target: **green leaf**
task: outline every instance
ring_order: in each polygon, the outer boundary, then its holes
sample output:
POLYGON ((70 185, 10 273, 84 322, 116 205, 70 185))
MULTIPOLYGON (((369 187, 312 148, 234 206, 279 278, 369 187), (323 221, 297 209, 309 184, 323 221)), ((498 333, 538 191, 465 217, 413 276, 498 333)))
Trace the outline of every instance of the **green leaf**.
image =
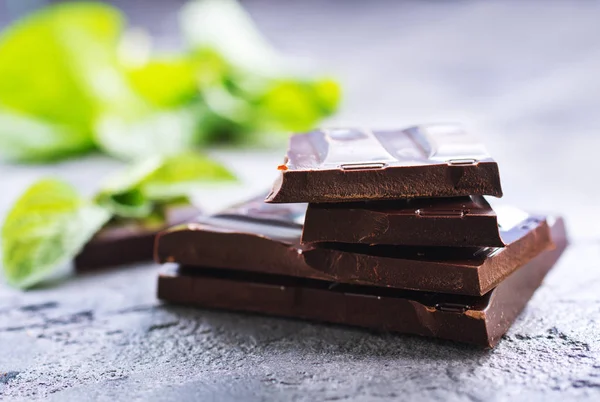
POLYGON ((83 151, 91 149, 95 146, 90 138, 79 136, 77 130, 73 126, 52 123, 23 115, 0 110, 0 153, 10 160, 15 160, 37 162, 49 161, 77 154, 83 151))
POLYGON ((99 195, 96 199, 97 203, 112 212, 115 216, 123 218, 144 218, 148 216, 154 211, 154 203, 137 189, 132 190, 114 194, 104 193, 99 195))
POLYGON ((2 231, 3 269, 8 283, 19 288, 28 288, 48 278, 56 268, 73 258, 93 236, 110 218, 110 213, 105 209, 90 203, 79 196, 73 187, 61 181, 53 179, 44 179, 32 185, 15 204, 6 219, 2 231))
POLYGON ((99 147, 112 156, 125 160, 139 160, 151 156, 174 154, 189 148, 197 141, 197 107, 185 107, 178 109, 161 111, 157 110, 146 110, 128 117, 127 113, 116 113, 107 114, 98 120, 96 128, 96 140, 99 147))
POLYGON ((198 184, 205 182, 214 182, 231 181, 236 180, 235 176, 221 164, 203 155, 196 153, 189 152, 178 155, 172 156, 165 158, 163 164, 145 179, 141 184, 141 190, 149 199, 156 200, 168 201, 188 196, 198 184))
POLYGON ((182 55, 166 57, 152 59, 141 65, 129 67, 127 71, 129 79, 134 89, 143 97, 155 106, 159 107, 174 108, 189 103, 198 97, 198 90, 197 67, 195 62, 192 58, 182 55))
POLYGON ((237 144, 250 143, 259 143, 265 140, 264 133, 312 130, 323 118, 333 114, 338 106, 340 98, 340 88, 336 82, 328 79, 314 80, 301 80, 289 78, 246 82, 237 81, 233 83, 212 86, 203 90, 202 96, 207 107, 205 113, 201 115, 199 140, 205 143, 221 143, 225 142, 237 144))
POLYGON ((179 154, 166 157, 154 157, 135 164, 126 170, 110 178, 103 186, 101 191, 96 197, 97 202, 110 210, 119 217, 126 218, 142 218, 154 213, 159 205, 187 198, 199 183, 235 180, 235 176, 228 170, 220 164, 201 154, 189 152, 179 154))
POLYGON ((258 107, 260 116, 259 120, 266 129, 290 131, 305 131, 314 128, 321 119, 332 114, 336 111, 341 95, 339 85, 334 81, 330 80, 304 81, 286 79, 275 81, 258 101, 258 107))
POLYGON ((28 135, 13 129, 2 133, 4 143, 15 144, 16 150, 10 148, 2 152, 27 159, 59 157, 66 153, 84 152, 90 149, 93 122, 102 104, 109 104, 116 99, 123 96, 122 80, 116 69, 116 46, 122 27, 123 20, 121 14, 112 7, 98 3, 67 3, 49 7, 32 14, 5 30, 0 38, 0 108, 38 122, 50 122, 61 129, 46 128, 44 134, 47 139, 42 154, 34 141, 37 135, 28 135), (16 141, 14 135, 25 135, 16 141), (48 139, 56 134, 57 140, 48 139))
MULTIPOLYGON (((50 6, 27 17, 6 30, 0 38, 0 154, 15 160, 45 161, 83 153, 96 147, 113 156, 126 160, 139 160, 149 156, 175 154, 200 144, 223 143, 257 143, 267 132, 309 129, 335 110, 339 101, 339 87, 333 81, 297 79, 289 75, 290 68, 263 38, 244 9, 235 0, 197 0, 185 6, 181 14, 183 29, 189 41, 189 52, 159 57, 151 56, 148 35, 123 35, 124 18, 119 11, 103 3, 65 3, 50 6)), ((126 194, 118 204, 139 211, 143 205, 135 194, 126 194)))
POLYGON ((124 170, 117 173, 105 180, 101 187, 101 193, 114 194, 122 193, 130 191, 139 187, 142 182, 163 165, 164 159, 158 156, 154 156, 131 165, 124 170))
POLYGON ((162 158, 158 157, 151 157, 131 166, 125 170, 108 178, 102 186, 101 190, 96 197, 96 202, 112 211, 116 216, 124 218, 141 218, 147 216, 152 212, 154 205, 147 197, 139 191, 139 187, 144 180, 161 166, 163 162, 162 158))
POLYGON ((285 69, 284 62, 263 37, 246 11, 234 0, 196 0, 185 5, 180 14, 180 18, 183 32, 191 48, 212 50, 223 56, 230 64, 249 72, 268 76, 274 74, 278 74, 285 69))
POLYGON ((249 103, 246 99, 235 94, 224 85, 214 85, 203 90, 203 99, 207 107, 211 112, 220 117, 229 121, 240 124, 246 124, 252 117, 252 113, 255 111, 253 105, 249 103))
POLYGON ((338 109, 342 96, 342 90, 339 83, 332 79, 322 79, 314 82, 311 84, 313 97, 323 116, 328 116, 334 114, 338 109))

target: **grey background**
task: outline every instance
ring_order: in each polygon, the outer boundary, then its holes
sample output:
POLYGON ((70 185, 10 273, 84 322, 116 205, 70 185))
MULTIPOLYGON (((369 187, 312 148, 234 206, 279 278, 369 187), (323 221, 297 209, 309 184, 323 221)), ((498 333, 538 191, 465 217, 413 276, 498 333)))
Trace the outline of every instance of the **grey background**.
MULTIPOLYGON (((276 318, 165 306, 154 299, 157 266, 150 264, 71 278, 43 289, 22 293, 0 286, 0 399, 13 400, 49 397, 56 400, 391 400, 597 400, 600 396, 600 271, 598 265, 600 246, 598 170, 600 87, 600 4, 596 2, 417 2, 315 2, 250 1, 244 3, 275 46, 306 64, 306 60, 342 79, 346 100, 340 113, 328 124, 391 127, 431 121, 459 121, 482 137, 500 164, 505 196, 501 201, 534 211, 560 213, 566 217, 572 244, 503 341, 491 352, 456 344, 276 318)), ((268 188, 283 154, 282 150, 212 150, 212 154, 229 164, 243 179, 243 185, 200 188, 197 199, 209 212, 268 188)), ((42 174, 59 175, 91 193, 101 178, 120 165, 99 155, 49 166, 0 166, 0 218, 21 191, 42 174)), ((177 47, 176 16, 177 2, 139 1, 120 2, 136 25, 144 25, 159 37, 159 47, 177 47)), ((0 24, 37 2, 0 2, 0 24)))

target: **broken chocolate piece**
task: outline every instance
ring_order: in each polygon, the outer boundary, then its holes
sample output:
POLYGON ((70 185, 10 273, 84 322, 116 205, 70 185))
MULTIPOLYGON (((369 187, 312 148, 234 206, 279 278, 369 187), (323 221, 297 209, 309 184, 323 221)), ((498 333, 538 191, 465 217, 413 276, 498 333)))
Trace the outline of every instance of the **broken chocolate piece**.
POLYGON ((548 225, 544 217, 527 215, 521 211, 508 210, 499 212, 500 219, 507 222, 500 230, 501 236, 507 246, 502 248, 490 247, 419 247, 332 243, 304 246, 300 244, 302 227, 296 218, 305 206, 274 204, 263 208, 260 213, 252 213, 252 207, 240 215, 230 212, 222 216, 200 217, 192 222, 168 229, 158 235, 155 250, 155 258, 158 263, 173 262, 181 265, 230 269, 272 274, 296 276, 336 282, 469 295, 483 295, 518 268, 552 245, 548 225), (296 213, 290 213, 290 208, 296 208, 296 213), (278 212, 280 207, 285 213, 278 212))
POLYGON ((325 129, 292 136, 284 165, 278 168, 281 173, 266 201, 274 203, 293 203, 304 202, 319 203, 382 200, 396 200, 400 198, 427 197, 450 197, 476 195, 490 195, 501 197, 502 193, 497 163, 492 159, 479 140, 458 126, 450 125, 427 125, 392 131, 377 131, 353 129, 325 129))
POLYGON ((505 243, 500 235, 496 213, 482 196, 443 198, 432 199, 424 198, 389 201, 376 201, 356 203, 335 203, 309 204, 306 214, 306 219, 302 236, 302 243, 330 242, 355 243, 412 246, 436 246, 459 247, 488 246, 503 247, 505 243))
POLYGON ((491 347, 495 346, 517 317, 549 271, 561 255, 567 244, 563 220, 550 219, 555 248, 543 252, 510 275, 493 290, 482 296, 462 296, 398 290, 386 288, 349 285, 302 278, 209 268, 171 267, 158 277, 158 297, 167 302, 205 307, 258 313, 364 327, 372 329, 428 336, 491 347))
POLYGON ((283 223, 283 224, 302 229, 305 219, 307 208, 307 203, 298 203, 282 205, 270 204, 264 202, 264 196, 260 195, 249 200, 233 206, 212 216, 222 218, 228 218, 252 221, 269 222, 273 222, 275 225, 283 223))
POLYGON ((164 211, 164 220, 161 219, 158 223, 150 224, 146 223, 145 225, 138 220, 122 220, 112 221, 100 230, 84 247, 74 260, 75 269, 80 272, 84 271, 148 261, 152 261, 154 243, 156 235, 159 231, 176 224, 190 220, 199 214, 199 210, 193 206, 188 204, 167 206, 164 211))

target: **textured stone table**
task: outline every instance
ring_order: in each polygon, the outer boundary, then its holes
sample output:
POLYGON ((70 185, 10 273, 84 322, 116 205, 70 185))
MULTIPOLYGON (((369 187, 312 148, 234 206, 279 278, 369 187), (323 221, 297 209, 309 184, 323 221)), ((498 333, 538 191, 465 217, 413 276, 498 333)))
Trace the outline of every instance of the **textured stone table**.
MULTIPOLYGON (((401 3, 353 2, 339 9, 330 3, 252 1, 247 5, 277 46, 300 57, 313 56, 345 81, 347 102, 334 123, 388 127, 424 121, 459 120, 482 136, 500 163, 506 201, 534 211, 556 211, 565 214, 573 243, 503 341, 491 352, 451 343, 291 320, 162 305, 155 298, 157 265, 148 264, 77 277, 23 294, 0 285, 0 400, 28 400, 47 397, 53 400, 353 400, 450 400, 454 401, 505 400, 600 400, 600 191, 598 187, 600 136, 600 29, 598 4, 551 3, 541 7, 535 4, 410 2, 401 3)), ((119 165, 100 156, 47 167, 20 167, 0 165, 0 217, 27 184, 42 174, 60 175, 90 193, 99 179, 119 165)), ((198 191, 198 201, 210 211, 220 207, 223 198, 235 202, 269 185, 283 150, 271 151, 220 151, 213 154, 232 166, 244 180, 239 187, 205 188, 198 191)), ((157 30, 167 45, 174 18, 167 2, 154 4, 132 15, 157 30)), ((127 3, 133 13, 142 1, 127 3)))

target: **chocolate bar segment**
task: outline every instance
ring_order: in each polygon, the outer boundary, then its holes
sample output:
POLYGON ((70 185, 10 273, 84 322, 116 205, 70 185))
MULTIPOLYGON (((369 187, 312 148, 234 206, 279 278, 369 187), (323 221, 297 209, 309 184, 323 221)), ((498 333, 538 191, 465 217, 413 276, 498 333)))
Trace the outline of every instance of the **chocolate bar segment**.
MULTIPOLYGON (((200 217, 193 222, 177 226, 162 232, 158 235, 155 250, 155 258, 158 263, 174 262, 180 265, 229 269, 271 274, 296 276, 335 282, 469 295, 483 295, 518 268, 552 245, 548 225, 544 217, 506 211, 510 214, 503 219, 512 225, 501 228, 501 235, 507 246, 503 248, 487 247, 437 247, 371 246, 364 244, 323 243, 317 247, 300 245, 301 227, 297 222, 275 220, 264 213, 260 216, 228 214, 224 216, 200 217)), ((268 207, 278 216, 286 216, 290 214, 276 214, 279 204, 268 207)), ((288 212, 290 205, 281 205, 288 212)))
POLYGON ((265 201, 275 203, 295 203, 302 202, 321 203, 380 200, 395 200, 401 198, 428 197, 450 197, 474 195, 490 195, 501 197, 502 193, 497 163, 491 158, 479 140, 456 125, 428 125, 393 131, 376 131, 353 129, 338 129, 320 130, 292 136, 285 162, 277 168, 282 172, 265 201))
POLYGON ((302 249, 299 243, 302 227, 293 223, 277 222, 270 220, 252 219, 248 216, 231 216, 199 217, 190 223, 179 225, 161 232, 156 239, 155 250, 155 260, 160 263, 173 262, 186 265, 245 270, 265 273, 334 279, 307 266, 302 255, 302 249))
POLYGON ((304 203, 298 203, 282 205, 264 203, 264 195, 260 195, 249 200, 233 206, 212 216, 222 218, 230 218, 238 220, 259 221, 263 223, 271 222, 276 225, 281 224, 302 229, 305 219, 308 204, 304 203))
POLYGON ((170 226, 184 222, 193 218, 199 214, 199 210, 194 206, 187 204, 166 207, 164 211, 164 220, 154 224, 144 224, 137 220, 120 220, 111 222, 99 231, 84 247, 74 260, 75 269, 80 272, 84 271, 148 261, 152 260, 155 237, 158 232, 170 226))
POLYGON ((309 204, 306 214, 306 220, 302 236, 302 243, 331 242, 416 246, 438 246, 461 247, 486 246, 503 247, 505 243, 499 234, 497 215, 482 196, 443 198, 432 199, 424 198, 352 203, 343 203, 309 204))
POLYGON ((476 297, 438 294, 361 286, 346 285, 330 282, 291 277, 259 274, 249 272, 191 268, 171 269, 160 275, 158 283, 158 297, 165 301, 202 307, 235 310, 364 327, 374 329, 434 337, 479 345, 485 347, 494 347, 514 321, 566 247, 566 235, 563 222, 559 219, 552 223, 552 236, 556 248, 545 251, 509 276, 497 287, 485 295, 476 297))

